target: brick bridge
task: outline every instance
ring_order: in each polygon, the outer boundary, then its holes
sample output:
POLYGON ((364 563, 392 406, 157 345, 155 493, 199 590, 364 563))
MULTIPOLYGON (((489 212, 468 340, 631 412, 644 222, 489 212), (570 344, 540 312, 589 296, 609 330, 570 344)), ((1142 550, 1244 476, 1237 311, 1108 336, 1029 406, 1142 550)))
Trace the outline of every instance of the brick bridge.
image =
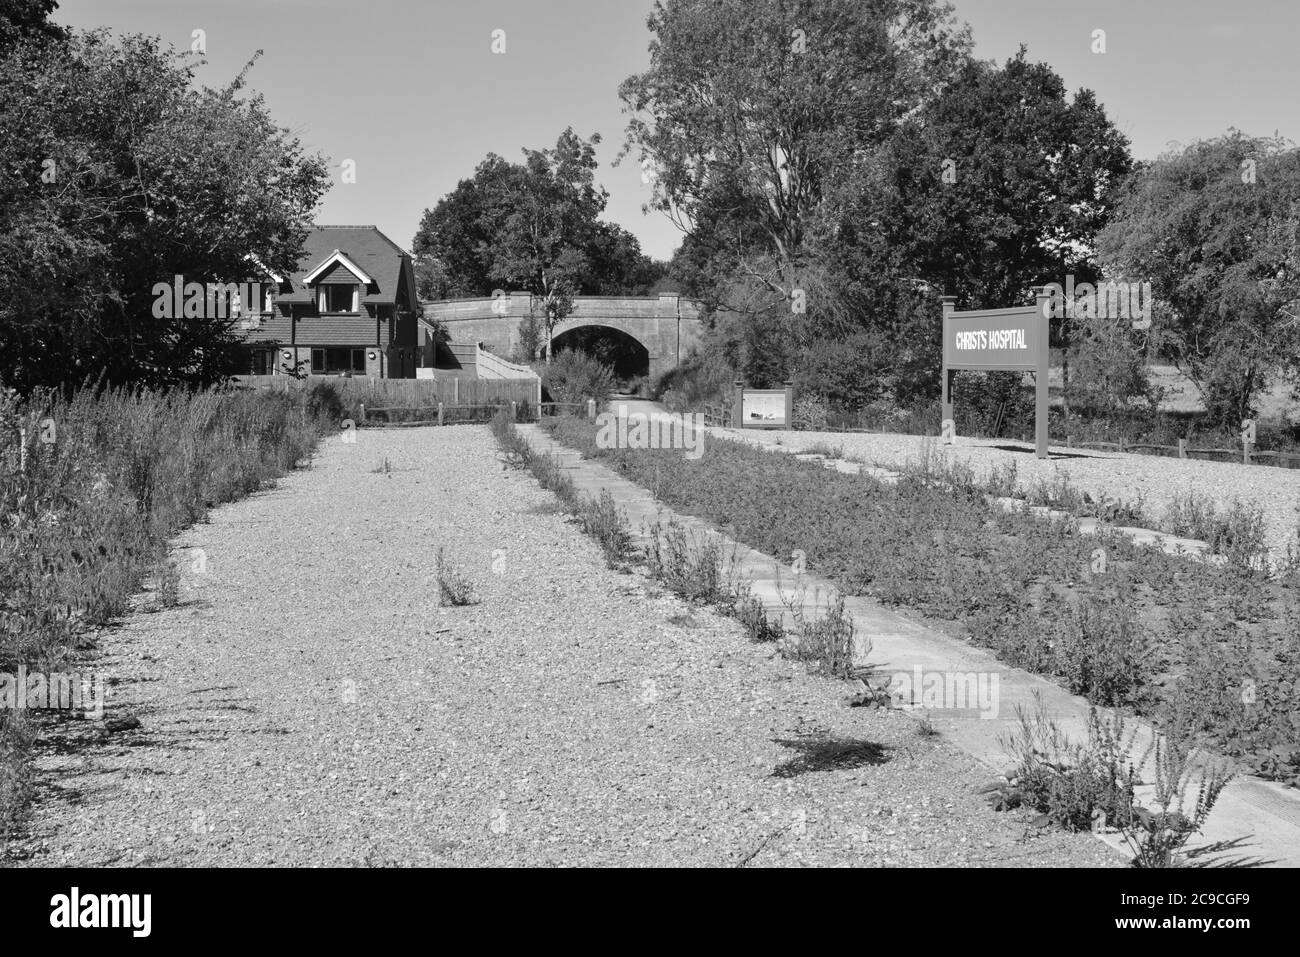
MULTIPOLYGON (((699 341, 702 331, 700 303, 666 293, 649 297, 575 297, 573 313, 554 329, 554 342, 573 330, 585 327, 601 327, 616 330, 635 340, 648 353, 650 377, 655 377, 677 366, 699 341)), ((542 317, 541 300, 526 292, 512 292, 500 298, 455 299, 421 303, 425 319, 441 321, 454 344, 479 342, 498 355, 507 358, 514 355, 519 341, 521 323, 535 307, 538 317, 542 317)))

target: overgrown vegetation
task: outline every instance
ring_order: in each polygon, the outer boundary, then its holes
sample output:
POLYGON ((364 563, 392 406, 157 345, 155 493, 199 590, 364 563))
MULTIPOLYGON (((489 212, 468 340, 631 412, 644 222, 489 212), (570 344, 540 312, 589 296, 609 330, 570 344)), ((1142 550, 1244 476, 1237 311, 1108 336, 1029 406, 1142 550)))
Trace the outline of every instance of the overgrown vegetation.
MULTIPOLYGON (((795 626, 788 635, 780 614, 770 615, 761 601, 752 595, 749 581, 738 576, 735 547, 729 552, 713 538, 695 535, 673 519, 665 523, 656 520, 646 531, 647 545, 640 557, 648 574, 691 604, 707 605, 740 621, 751 641, 776 643, 783 655, 807 664, 812 672, 837 679, 854 675, 855 627, 841 596, 834 596, 823 614, 818 606, 811 616, 805 611, 803 590, 781 596, 795 626)), ((542 487, 554 491, 586 532, 598 541, 611 568, 627 569, 636 555, 626 521, 606 489, 597 500, 579 495, 552 455, 537 454, 507 418, 499 415, 491 424, 508 466, 530 469, 542 487)))
POLYGON ((542 368, 543 386, 553 401, 564 403, 578 403, 593 399, 600 405, 607 401, 614 388, 615 378, 613 369, 582 352, 566 349, 559 352, 552 361, 542 368))
POLYGON ((1138 748, 1135 732, 1126 731, 1124 718, 1090 709, 1087 745, 1071 742, 1045 710, 1041 697, 1036 696, 1033 709, 1016 706, 1018 726, 1006 744, 1016 763, 1005 779, 985 789, 993 808, 1003 810, 1025 806, 1042 813, 1048 822, 1069 831, 1118 829, 1133 854, 1133 867, 1168 868, 1186 863, 1185 846, 1202 827, 1232 775, 1223 761, 1197 761, 1190 739, 1157 734, 1146 748, 1138 748), (1138 801, 1137 792, 1142 785, 1141 770, 1149 767, 1154 778, 1149 807, 1138 801))
MULTIPOLYGON (((88 645, 92 631, 122 615, 145 578, 157 574, 156 601, 165 608, 179 601, 177 568, 166 559, 167 541, 183 527, 204 519, 210 509, 262 488, 306 459, 330 425, 313 415, 309 402, 301 394, 107 389, 87 386, 71 395, 39 389, 23 400, 11 391, 0 392, 0 578, 5 587, 0 602, 0 672, 61 670, 88 645)), ((23 772, 16 767, 29 732, 19 726, 23 713, 0 708, 0 822, 13 814, 23 772)))
POLYGON ((1047 675, 1099 705, 1128 707, 1188 736, 1202 735, 1209 745, 1278 780, 1300 783, 1300 760, 1291 690, 1300 675, 1300 578, 1293 571, 1273 578, 1243 564, 1211 565, 1138 545, 1116 532, 1082 537, 1073 518, 1052 520, 1019 510, 1008 512, 991 503, 974 474, 908 472, 893 486, 734 442, 713 439, 697 461, 656 450, 598 449, 592 424, 567 418, 546 424, 559 441, 613 467, 645 487, 654 486, 665 505, 734 530, 737 539, 770 555, 804 551, 809 568, 830 579, 844 592, 915 608, 971 642, 992 649, 1009 664, 1047 675))

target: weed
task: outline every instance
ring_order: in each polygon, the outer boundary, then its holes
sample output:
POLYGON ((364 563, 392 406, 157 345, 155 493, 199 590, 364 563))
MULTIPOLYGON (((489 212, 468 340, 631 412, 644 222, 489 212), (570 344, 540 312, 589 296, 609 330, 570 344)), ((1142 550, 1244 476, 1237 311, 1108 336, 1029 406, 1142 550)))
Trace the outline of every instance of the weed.
POLYGON ((745 595, 736 602, 734 614, 737 619, 745 628, 747 636, 751 642, 762 643, 779 642, 785 635, 779 616, 772 617, 768 615, 762 601, 753 596, 745 595))
POLYGON ((814 672, 829 677, 845 679, 853 677, 855 670, 855 626, 852 616, 846 612, 844 596, 837 594, 828 605, 824 614, 808 619, 804 604, 804 589, 800 588, 790 596, 781 596, 795 623, 794 642, 791 658, 811 664, 814 672))
POLYGON ((1134 855, 1132 866, 1142 868, 1168 868, 1182 865, 1183 848, 1192 836, 1200 831, 1222 792, 1233 776, 1223 762, 1211 762, 1201 767, 1195 798, 1188 815, 1183 810, 1194 773, 1194 765, 1191 749, 1158 735, 1154 744, 1153 764, 1155 777, 1154 810, 1135 806, 1132 813, 1120 825, 1121 832, 1134 855))
POLYGON ((819 441, 804 449, 804 454, 815 455, 819 455, 829 460, 843 459, 845 456, 843 446, 832 446, 828 443, 823 441, 819 441))
POLYGON ((179 571, 173 562, 165 559, 158 564, 156 575, 156 584, 155 597, 159 607, 165 609, 175 608, 180 602, 179 594, 180 578, 179 571))
POLYGON ((1135 736, 1125 733, 1123 718, 1103 718, 1095 708, 1089 711, 1089 746, 1070 743, 1055 721, 1046 712, 1041 696, 1036 693, 1033 711, 1016 705, 1017 728, 1003 745, 1017 762, 1006 783, 987 789, 994 809, 1003 810, 1023 805, 1045 814, 1050 822, 1068 831, 1092 830, 1102 820, 1115 827, 1127 824, 1132 813, 1135 776, 1127 761, 1135 736))
POLYGON ((649 529, 649 544, 646 555, 648 569, 651 576, 661 581, 671 590, 690 602, 700 604, 710 604, 728 609, 733 605, 734 589, 730 586, 721 546, 714 541, 688 533, 676 520, 670 520, 666 526, 657 520, 649 529))
POLYGON ((1213 553, 1225 556, 1231 565, 1248 570, 1268 571, 1263 510, 1258 507, 1250 508, 1235 500, 1228 512, 1220 512, 1210 498, 1193 493, 1185 495, 1175 495, 1168 506, 1161 526, 1171 534, 1208 542, 1213 553))
POLYGON ((440 605, 458 607, 477 603, 474 596, 472 583, 456 566, 445 559, 443 549, 439 548, 436 558, 436 574, 440 598, 440 605))
POLYGON ((618 509, 609 490, 602 488, 601 497, 597 500, 586 499, 578 508, 578 518, 584 532, 596 539, 604 554, 607 565, 611 568, 624 568, 632 553, 631 538, 624 513, 618 509))
POLYGON ((1049 641, 1053 654, 1053 671, 1064 678, 1070 691, 1085 696, 1096 704, 1113 706, 1132 699, 1134 691, 1144 683, 1148 653, 1130 604, 1116 596, 1085 596, 1067 606, 1063 615, 1055 620, 1049 641))

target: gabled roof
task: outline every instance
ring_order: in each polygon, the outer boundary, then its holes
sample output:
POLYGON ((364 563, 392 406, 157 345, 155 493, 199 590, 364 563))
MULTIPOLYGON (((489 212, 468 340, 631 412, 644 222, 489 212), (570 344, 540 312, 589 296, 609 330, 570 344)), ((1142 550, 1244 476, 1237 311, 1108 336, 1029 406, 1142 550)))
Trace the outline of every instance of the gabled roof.
POLYGON ((313 283, 333 265, 340 264, 361 282, 368 285, 375 282, 364 270, 340 250, 336 249, 333 253, 317 266, 304 276, 303 283, 308 284, 313 283))
POLYGON ((395 302, 403 271, 403 262, 410 262, 410 256, 376 227, 363 226, 318 226, 313 228, 304 241, 304 251, 297 268, 287 277, 293 292, 279 294, 276 298, 281 303, 309 303, 314 300, 309 280, 335 262, 341 263, 364 282, 361 298, 362 304, 390 304, 395 302))

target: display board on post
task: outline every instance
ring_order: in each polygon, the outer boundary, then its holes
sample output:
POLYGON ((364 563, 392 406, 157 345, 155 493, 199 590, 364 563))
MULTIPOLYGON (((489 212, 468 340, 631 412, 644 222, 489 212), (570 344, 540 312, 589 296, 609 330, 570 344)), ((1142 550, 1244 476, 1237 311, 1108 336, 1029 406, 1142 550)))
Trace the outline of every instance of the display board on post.
POLYGON ((745 387, 742 380, 736 380, 735 385, 735 395, 732 413, 732 424, 735 429, 788 429, 793 427, 793 384, 787 380, 782 389, 750 389, 745 387))
POLYGON ((950 442, 955 436, 952 395, 952 376, 960 370, 1031 372, 1035 375, 1036 408, 1035 447, 1037 458, 1048 458, 1048 373, 1050 361, 1049 340, 1052 295, 1050 287, 1036 287, 1036 305, 1027 307, 962 311, 955 311, 956 297, 942 296, 943 316, 942 427, 945 440, 950 442))

